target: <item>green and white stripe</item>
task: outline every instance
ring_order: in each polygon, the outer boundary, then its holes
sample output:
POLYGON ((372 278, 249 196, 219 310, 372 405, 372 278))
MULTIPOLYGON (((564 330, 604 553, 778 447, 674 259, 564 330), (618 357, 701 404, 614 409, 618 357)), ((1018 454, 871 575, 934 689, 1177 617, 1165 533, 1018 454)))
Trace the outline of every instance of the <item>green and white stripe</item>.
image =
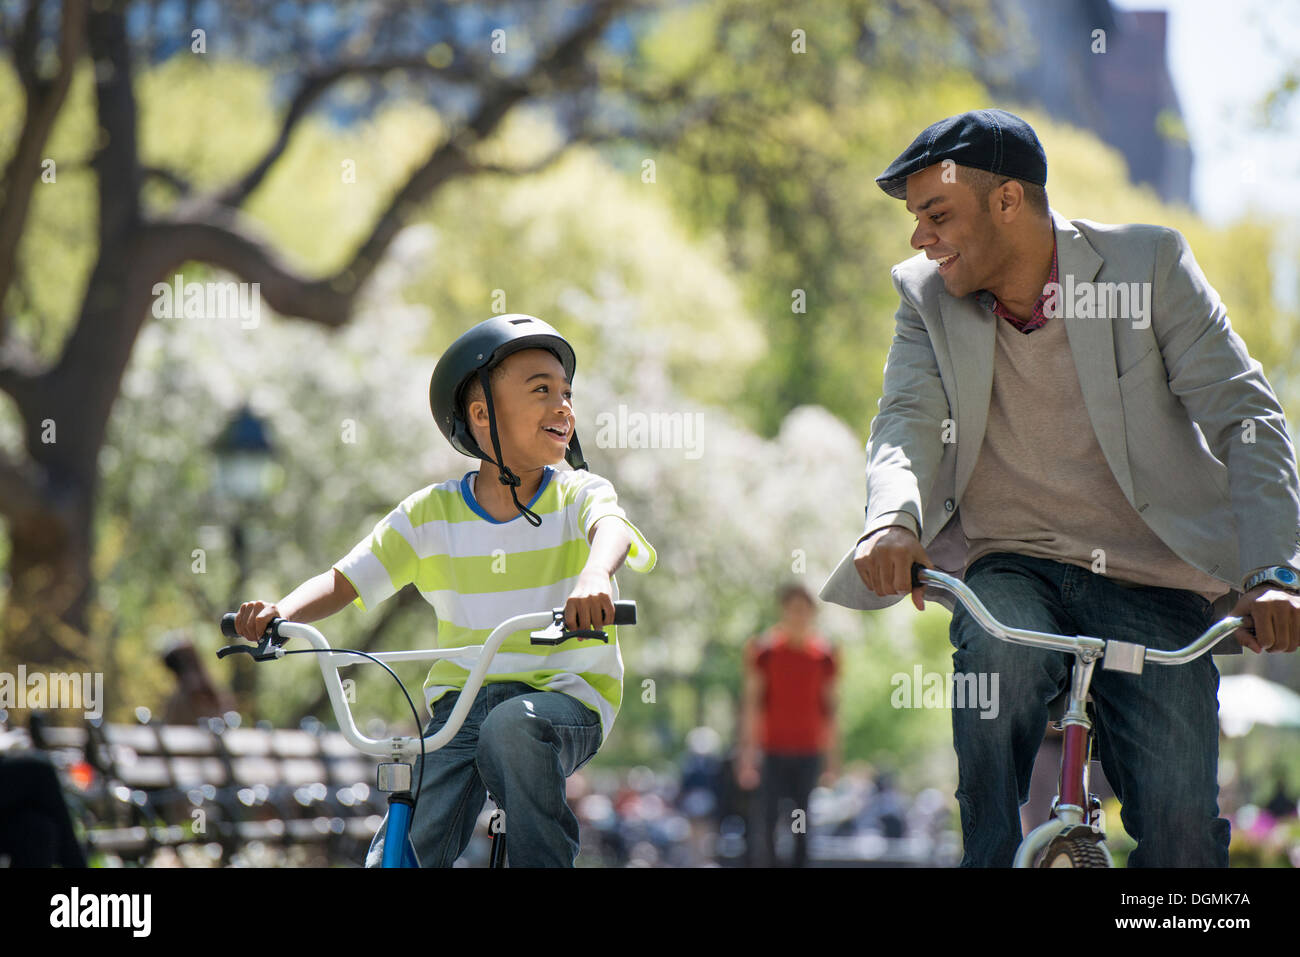
MULTIPOLYGON (((542 520, 539 527, 530 526, 522 516, 501 523, 485 515, 472 496, 472 472, 461 480, 432 485, 408 497, 375 526, 374 530, 334 567, 355 586, 359 608, 370 609, 412 582, 438 615, 438 648, 481 645, 500 622, 517 615, 563 607, 589 555, 588 533, 596 521, 613 516, 628 525, 634 541, 625 564, 637 571, 650 571, 656 560, 654 549, 626 516, 609 481, 586 471, 548 470, 530 508, 542 520)), ((493 660, 484 681, 521 681, 539 689, 568 693, 600 714, 603 739, 608 737, 621 703, 623 663, 615 628, 609 627, 610 643, 574 640, 559 646, 532 646, 527 631, 509 635, 493 660)), ((448 691, 462 688, 474 660, 473 653, 440 660, 433 665, 423 686, 429 706, 448 691)))

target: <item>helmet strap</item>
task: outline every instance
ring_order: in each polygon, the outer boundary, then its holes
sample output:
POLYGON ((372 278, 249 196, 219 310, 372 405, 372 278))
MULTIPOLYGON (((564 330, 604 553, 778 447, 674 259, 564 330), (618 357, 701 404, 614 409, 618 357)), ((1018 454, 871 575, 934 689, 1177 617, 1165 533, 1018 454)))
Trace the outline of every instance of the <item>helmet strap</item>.
POLYGON ((489 417, 489 429, 496 460, 488 459, 498 468, 500 484, 509 486, 513 502, 518 510, 533 527, 540 527, 541 519, 518 499, 517 489, 521 486, 521 479, 505 465, 500 446, 497 425, 488 372, 481 367, 478 371, 478 377, 483 389, 489 417))
POLYGON ((576 470, 588 470, 588 465, 583 454, 579 440, 575 429, 570 441, 565 457, 570 466, 576 470))

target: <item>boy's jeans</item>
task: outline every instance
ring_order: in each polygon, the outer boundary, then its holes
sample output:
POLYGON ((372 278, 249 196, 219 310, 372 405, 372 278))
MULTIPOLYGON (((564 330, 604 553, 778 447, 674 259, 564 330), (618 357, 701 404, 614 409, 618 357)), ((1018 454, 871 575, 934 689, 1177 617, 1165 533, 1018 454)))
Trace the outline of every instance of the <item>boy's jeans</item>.
MULTIPOLYGON (((1186 665, 1146 665, 1141 675, 1104 670, 1098 661, 1091 682, 1102 768, 1121 802, 1123 827, 1138 843, 1128 859, 1129 866, 1228 866, 1229 822, 1218 816, 1218 672, 1209 653, 1186 665)), ((1022 834, 1019 807, 1028 800, 1031 770, 1046 730, 1048 703, 1068 686, 1074 655, 1012 644, 988 635, 957 601, 950 628, 955 673, 998 674, 997 718, 983 718, 978 707, 952 707, 953 734, 959 769, 958 797, 964 841, 963 866, 1010 867, 1022 834)), ((1159 587, 1125 587, 1084 567, 1011 553, 992 553, 977 559, 964 578, 992 615, 1005 624, 1045 632, 1122 640, 1167 650, 1184 646, 1212 624, 1211 604, 1195 592, 1159 587)))
MULTIPOLYGON (((540 691, 520 682, 485 683, 474 701, 459 732, 442 748, 424 755, 423 785, 411 824, 411 838, 421 867, 449 867, 464 852, 470 841, 488 791, 500 800, 506 813, 507 859, 511 867, 572 867, 579 850, 579 822, 565 801, 565 779, 595 755, 602 739, 599 715, 568 694, 540 691)), ((444 725, 460 694, 453 690, 434 703, 425 737, 444 725)), ((366 867, 377 867, 381 863, 387 816, 367 854, 366 867)), ((419 774, 418 758, 413 772, 419 774)))

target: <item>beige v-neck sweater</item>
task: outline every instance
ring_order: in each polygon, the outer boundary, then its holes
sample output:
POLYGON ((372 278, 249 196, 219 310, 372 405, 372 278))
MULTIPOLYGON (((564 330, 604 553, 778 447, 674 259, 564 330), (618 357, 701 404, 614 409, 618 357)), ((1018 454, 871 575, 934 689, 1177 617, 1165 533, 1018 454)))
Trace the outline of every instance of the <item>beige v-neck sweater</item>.
POLYGON ((984 554, 1003 550, 1088 567, 1122 584, 1158 586, 1196 591, 1212 603, 1230 587, 1179 558, 1147 525, 1120 489, 1099 445, 1082 396, 1064 323, 1055 317, 1030 334, 1020 333, 1005 319, 997 319, 995 362, 986 432, 977 462, 960 504, 962 526, 969 543, 968 566, 984 554))

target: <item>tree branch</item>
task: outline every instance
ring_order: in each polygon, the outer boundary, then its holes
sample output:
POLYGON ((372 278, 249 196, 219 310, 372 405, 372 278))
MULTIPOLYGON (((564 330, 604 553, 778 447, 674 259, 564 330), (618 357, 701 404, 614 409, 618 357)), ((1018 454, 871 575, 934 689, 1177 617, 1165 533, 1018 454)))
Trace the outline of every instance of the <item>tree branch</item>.
POLYGON ((99 3, 91 13, 88 33, 90 52, 96 64, 96 111, 99 124, 107 133, 102 146, 93 154, 92 165, 98 181, 99 245, 101 252, 122 242, 139 220, 139 193, 141 177, 137 137, 137 109, 132 86, 131 66, 123 0, 111 0, 101 9, 99 3))
POLYGON ((174 170, 168 168, 153 166, 144 166, 141 170, 142 177, 146 179, 155 179, 171 188, 182 197, 188 197, 193 193, 192 185, 189 180, 174 170))
POLYGON ((340 280, 354 291, 373 271, 393 237, 415 208, 448 179, 473 170, 473 163, 465 154, 466 149, 490 136, 510 109, 531 94, 564 79, 582 63, 587 49, 603 31, 621 4, 614 0, 598 5, 588 20, 576 28, 539 62, 529 76, 520 81, 502 81, 489 88, 474 115, 458 134, 437 148, 424 165, 415 172, 376 221, 371 234, 361 245, 348 268, 340 274, 340 280))
POLYGON ((475 174, 488 174, 512 176, 519 176, 528 175, 540 172, 550 167, 568 151, 575 141, 571 139, 566 139, 563 145, 535 161, 517 166, 509 166, 495 163, 473 162, 469 163, 469 170, 475 174))
POLYGON ((394 57, 377 61, 337 64, 306 77, 295 94, 283 119, 277 138, 261 159, 241 177, 213 195, 212 202, 226 206, 239 207, 262 182, 267 174, 286 149, 294 131, 310 109, 332 86, 346 78, 379 75, 394 71, 415 72, 429 72, 444 78, 456 80, 471 80, 471 74, 459 67, 437 68, 421 57, 394 57))
POLYGON ((333 277, 317 281, 307 280, 279 261, 269 247, 256 241, 227 214, 227 226, 219 227, 213 222, 221 213, 210 208, 202 211, 204 222, 195 217, 179 222, 157 224, 153 234, 177 250, 185 250, 184 259, 206 258, 235 272, 245 280, 262 282, 261 292, 277 311, 335 326, 347 321, 355 295, 376 267, 397 232, 409 219, 418 206, 449 180, 476 171, 475 163, 465 154, 465 148, 491 135, 512 107, 538 89, 550 85, 580 65, 590 44, 599 36, 620 4, 610 1, 597 7, 588 20, 574 29, 539 62, 529 76, 517 81, 500 81, 489 87, 463 130, 437 146, 423 164, 412 173, 380 215, 348 264, 333 277), (193 254, 201 249, 208 250, 203 256, 193 254))
POLYGON ((302 274, 284 260, 273 246, 259 236, 242 216, 233 210, 209 211, 200 218, 163 220, 146 223, 140 236, 154 281, 166 279, 175 268, 188 261, 206 262, 229 271, 244 281, 259 284, 259 296, 278 312, 335 327, 342 325, 350 315, 353 295, 339 288, 334 278, 312 279, 302 274))
POLYGON ((14 57, 15 68, 26 91, 30 94, 37 89, 38 83, 35 62, 35 53, 40 37, 40 15, 42 0, 29 0, 14 45, 14 57))
MULTIPOLYGON (((39 75, 34 53, 39 41, 39 1, 31 0, 14 53, 15 63, 26 92, 26 110, 17 146, 0 180, 5 187, 3 204, 0 208, 0 304, 2 304, 13 280, 18 250, 27 220, 33 191, 40 174, 40 159, 56 119, 65 101, 85 34, 86 0, 64 0, 59 39, 59 68, 52 80, 42 80, 39 75)), ((0 323, 0 336, 4 336, 5 326, 0 323)))

